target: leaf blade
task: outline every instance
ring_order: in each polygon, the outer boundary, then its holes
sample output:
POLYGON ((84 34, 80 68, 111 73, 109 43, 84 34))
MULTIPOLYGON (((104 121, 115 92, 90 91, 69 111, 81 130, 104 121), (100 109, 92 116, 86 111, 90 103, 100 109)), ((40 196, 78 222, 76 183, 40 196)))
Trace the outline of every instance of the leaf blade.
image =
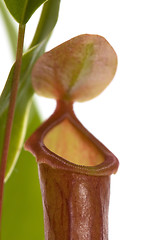
MULTIPOLYGON (((50 18, 50 29, 43 33, 43 39, 37 39, 38 44, 30 49, 23 57, 22 64, 21 74, 18 93, 15 114, 15 118, 13 124, 13 129, 11 137, 11 141, 9 149, 9 157, 7 163, 7 170, 6 179, 8 178, 15 165, 18 158, 17 150, 20 154, 20 149, 22 148, 22 144, 24 139, 24 131, 25 131, 28 112, 30 101, 33 94, 33 91, 30 80, 30 75, 33 65, 38 57, 43 53, 50 34, 55 25, 56 22, 52 21, 54 19, 50 18), (19 125, 19 121, 22 123, 20 129, 16 130, 19 125), (19 131, 18 133, 17 135, 17 131, 19 131)), ((14 66, 13 66, 11 70, 7 81, 4 89, 0 98, 0 131, 1 135, 0 142, 0 153, 1 155, 3 144, 2 142, 4 134, 4 130, 6 119, 7 110, 9 103, 10 92, 14 66)), ((52 4, 55 5, 55 0, 49 0, 45 5, 51 6, 47 8, 48 14, 49 14, 52 9, 52 4)), ((43 16, 42 14, 41 18, 47 17, 47 15, 43 16)), ((56 0, 58 4, 61 0, 56 0)), ((56 8, 58 12, 58 10, 60 9, 56 8)), ((43 29, 40 30, 44 31, 43 29)))
POLYGON ((46 36, 49 35, 55 26, 57 22, 58 18, 60 2, 60 0, 51 0, 44 4, 44 5, 39 22, 37 28, 37 29, 34 36, 30 47, 32 47, 38 44, 42 41, 43 41, 46 36))
MULTIPOLYGON (((2 219, 2 239, 5 240, 15 239, 17 240, 22 239, 26 240, 31 239, 44 239, 43 214, 41 195, 40 190, 38 178, 37 166, 35 160, 33 156, 27 152, 23 150, 20 155, 19 160, 13 173, 10 179, 6 182, 5 186, 4 197, 4 203, 2 219)), ((27 137, 37 128, 41 121, 41 120, 37 112, 36 107, 32 104, 29 120, 28 128, 27 133, 27 137)))
POLYGON ((33 0, 35 1, 29 0, 4 0, 5 3, 12 16, 14 17, 17 22, 22 24, 26 24, 32 15, 36 10, 39 6, 45 2, 47 1, 45 0, 33 0))
POLYGON ((13 56, 15 57, 16 55, 17 38, 17 31, 13 22, 3 1, 1 0, 0 1, 0 10, 2 14, 3 20, 4 18, 4 23, 6 27, 7 33, 9 37, 11 47, 13 56))
MULTIPOLYGON (((12 131, 10 144, 7 163, 6 172, 6 176, 5 181, 9 176, 15 165, 19 155, 18 152, 20 153, 20 149, 22 148, 23 141, 25 136, 24 129, 26 128, 27 114, 29 110, 29 107, 32 95, 33 95, 33 91, 32 87, 30 83, 30 75, 32 67, 37 58, 41 55, 44 50, 44 45, 42 45, 41 50, 41 52, 37 46, 28 52, 23 56, 22 64, 22 68, 25 72, 25 74, 21 75, 18 93, 16 105, 12 131), (34 62, 33 60, 34 57, 34 62), (27 64, 30 63, 29 65, 27 64)), ((10 74, 7 82, 6 85, 7 86, 4 90, 2 94, 2 98, 0 100, 0 106, 1 104, 0 113, 0 124, 1 133, 0 150, 2 151, 4 135, 5 124, 6 122, 8 102, 10 94, 11 82, 13 73, 13 69, 10 74)))

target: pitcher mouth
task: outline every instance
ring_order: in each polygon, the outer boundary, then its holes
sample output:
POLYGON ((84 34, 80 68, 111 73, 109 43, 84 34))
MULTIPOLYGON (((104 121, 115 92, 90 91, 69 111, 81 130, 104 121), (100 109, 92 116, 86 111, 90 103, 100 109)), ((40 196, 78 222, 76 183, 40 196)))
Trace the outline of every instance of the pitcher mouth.
MULTIPOLYGON (((75 115, 73 111, 73 107, 72 103, 67 103, 63 101, 58 101, 56 110, 50 118, 39 127, 33 135, 29 138, 25 144, 25 149, 28 150, 34 154, 39 164, 44 163, 56 169, 63 169, 67 171, 72 171, 89 175, 103 176, 110 175, 113 173, 116 173, 119 165, 118 159, 100 142, 81 124, 75 115), (87 152, 79 153, 77 152, 80 156, 76 162, 74 156, 70 156, 64 146, 60 151, 54 146, 50 143, 49 139, 51 135, 54 135, 54 129, 61 128, 63 123, 67 124, 69 123, 72 128, 80 134, 82 140, 86 141, 90 145, 88 151, 92 151, 91 155, 87 152), (88 159, 80 159, 80 157, 85 158, 87 155, 88 159), (65 150, 67 153, 63 154, 65 150)), ((72 151, 76 153, 74 146, 72 146, 72 151)), ((65 139, 66 142, 68 137, 66 134, 65 139)), ((83 145, 83 142, 77 145, 83 145)), ((61 137, 63 137, 63 133, 61 137)))
POLYGON ((68 161, 73 163, 77 165, 88 166, 95 166, 100 164, 105 161, 104 160, 105 156, 91 140, 72 124, 72 123, 66 116, 60 123, 55 126, 44 136, 43 141, 44 145, 52 152, 68 161))

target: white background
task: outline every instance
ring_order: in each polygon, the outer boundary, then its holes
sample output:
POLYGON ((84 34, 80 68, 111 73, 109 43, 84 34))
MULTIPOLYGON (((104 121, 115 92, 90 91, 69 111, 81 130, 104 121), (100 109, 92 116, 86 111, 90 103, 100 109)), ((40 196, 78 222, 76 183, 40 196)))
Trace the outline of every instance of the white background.
MULTIPOLYGON (((104 36, 110 43, 118 54, 118 67, 116 75, 113 81, 105 91, 99 96, 93 100, 83 103, 79 103, 75 104, 75 112, 83 124, 119 158, 120 166, 117 174, 112 176, 110 208, 109 217, 109 240, 160 240, 160 173, 160 72, 160 9, 158 0, 100 0, 96 1, 92 0, 62 0, 61 5, 58 23, 46 49, 48 50, 61 43, 77 35, 84 33, 98 34, 104 36)), ((10 50, 5 36, 5 32, 2 28, 2 22, 0 22, 0 85, 1 89, 11 66, 10 50)), ((37 98, 44 118, 50 116, 55 107, 55 101, 42 98, 37 98)), ((29 44, 36 19, 39 13, 39 10, 27 25, 25 45, 29 44)))

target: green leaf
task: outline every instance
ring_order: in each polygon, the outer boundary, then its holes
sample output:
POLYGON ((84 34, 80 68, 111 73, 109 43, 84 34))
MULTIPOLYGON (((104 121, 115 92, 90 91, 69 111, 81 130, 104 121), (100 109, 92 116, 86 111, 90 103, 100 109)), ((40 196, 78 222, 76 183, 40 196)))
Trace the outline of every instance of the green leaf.
POLYGON ((4 0, 5 3, 8 9, 17 22, 22 24, 26 24, 32 15, 40 5, 44 3, 47 0, 4 0))
MULTIPOLYGON (((16 104, 15 115, 13 123, 13 127, 11 136, 11 140, 9 150, 8 161, 7 159, 6 179, 8 178, 12 171, 15 165, 21 150, 23 143, 25 135, 27 124, 28 114, 29 112, 31 99, 33 94, 33 90, 31 85, 30 76, 32 68, 35 62, 39 56, 43 53, 51 31, 55 25, 55 16, 52 20, 50 17, 50 30, 44 32, 45 26, 41 25, 43 28, 39 28, 39 31, 43 33, 43 37, 40 41, 37 37, 37 45, 32 48, 23 56, 21 74, 17 99, 16 104)), ((0 156, 2 151, 3 146, 4 132, 6 120, 7 113, 9 102, 10 92, 14 66, 13 66, 11 70, 7 81, 4 89, 1 96, 0 101, 0 131, 1 135, 0 142, 0 156)), ((50 16, 50 11, 52 11, 55 5, 55 0, 49 0, 44 7, 50 16)), ((47 15, 42 14, 41 19, 43 19, 43 22, 48 21, 44 19, 47 15)), ((56 0, 58 4, 61 1, 56 0)), ((60 8, 56 8, 57 11, 60 8)), ((59 6, 57 3, 56 7, 59 6)))
POLYGON ((0 1, 0 10, 2 14, 3 20, 4 18, 4 23, 6 27, 5 28, 8 34, 9 41, 11 46, 12 52, 14 57, 16 56, 16 52, 17 40, 17 31, 10 15, 9 14, 7 9, 3 1, 1 0, 0 1))
POLYGON ((49 0, 44 6, 41 15, 40 20, 38 24, 37 29, 30 47, 32 47, 37 44, 39 43, 46 38, 47 35, 50 35, 57 22, 58 18, 59 9, 60 1, 61 0, 49 0))
POLYGON ((83 34, 71 39, 48 52, 44 54, 39 58, 34 67, 32 73, 32 80, 33 86, 36 92, 40 95, 47 97, 64 100, 75 101, 86 101, 91 99, 95 97, 101 93, 108 85, 112 80, 115 74, 117 66, 117 56, 114 50, 108 42, 102 36, 96 35, 83 34))
MULTIPOLYGON (((23 61, 18 96, 11 140, 10 149, 10 158, 9 163, 13 173, 9 179, 5 184, 2 219, 2 240, 9 240, 13 239, 20 240, 43 240, 44 238, 43 209, 37 171, 37 166, 34 157, 30 154, 22 149, 20 156, 15 168, 13 170, 13 163, 15 164, 18 157, 15 149, 21 149, 24 136, 25 128, 28 128, 26 138, 28 138, 31 134, 40 124, 40 120, 36 108, 33 104, 31 106, 31 101, 33 93, 30 82, 30 71, 37 57, 43 52, 50 33, 56 22, 55 15, 49 20, 50 30, 46 25, 39 24, 39 33, 34 35, 36 36, 36 47, 32 43, 32 49, 23 56, 23 61), (26 119, 30 119, 26 125, 26 119), (21 144, 19 144, 20 140, 21 138, 21 144), (40 35, 44 38, 38 36, 40 35)), ((3 134, 10 93, 11 82, 13 73, 13 66, 9 76, 9 77, 2 95, 0 99, 0 132, 1 134, 0 141, 3 139, 3 134)), ((42 11, 47 13, 42 15, 39 21, 44 23, 48 21, 46 14, 51 15, 50 11, 53 11, 55 5, 55 11, 58 12, 60 0, 49 0, 44 6, 42 11)), ((2 142, 0 142, 0 148, 2 146, 2 142)), ((10 171, 9 167, 6 168, 10 171)), ((0 156, 1 154, 1 148, 0 150, 0 156)))
MULTIPOLYGON (((38 45, 32 49, 23 56, 22 63, 22 72, 19 87, 17 99, 16 103, 15 114, 14 118, 12 131, 9 151, 7 163, 6 173, 6 177, 8 177, 12 171, 14 167, 20 152, 23 143, 27 121, 29 111, 30 107, 31 98, 33 94, 33 90, 30 81, 30 75, 32 68, 33 65, 36 59, 41 55, 44 50, 45 44, 41 44, 40 46, 38 45)), ((8 108, 8 101, 10 94, 11 82, 13 74, 13 71, 14 67, 13 67, 10 73, 4 90, 1 97, 0 102, 0 127, 1 131, 0 146, 0 150, 2 151, 5 127, 8 108)))
MULTIPOLYGON (((43 213, 41 196, 38 178, 37 164, 33 156, 27 152, 23 150, 20 155, 19 160, 14 170, 12 175, 9 179, 5 185, 4 192, 4 199, 2 219, 2 240, 43 240, 44 238, 43 213)), ((41 122, 37 112, 36 107, 32 105, 29 119, 29 123, 27 133, 27 137, 38 127, 41 122)))

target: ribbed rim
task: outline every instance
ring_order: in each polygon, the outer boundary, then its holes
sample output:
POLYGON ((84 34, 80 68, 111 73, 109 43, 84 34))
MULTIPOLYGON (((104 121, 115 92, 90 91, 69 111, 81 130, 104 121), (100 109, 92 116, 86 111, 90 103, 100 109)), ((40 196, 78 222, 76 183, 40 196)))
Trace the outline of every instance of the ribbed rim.
POLYGON ((58 103, 57 108, 53 115, 37 129, 35 133, 28 139, 25 145, 25 149, 26 149, 33 153, 36 157, 39 164, 43 163, 48 165, 55 169, 60 169, 72 172, 83 174, 98 176, 102 176, 111 175, 112 173, 116 173, 119 165, 118 159, 114 156, 115 155, 111 152, 84 127, 79 121, 74 114, 73 109, 71 105, 70 105, 66 112, 65 109, 64 103, 58 103), (102 152, 105 157, 104 161, 100 164, 95 166, 88 166, 78 165, 71 162, 61 157, 48 149, 44 144, 43 140, 45 136, 50 130, 61 122, 66 118, 78 129, 95 144, 98 149, 102 152))

